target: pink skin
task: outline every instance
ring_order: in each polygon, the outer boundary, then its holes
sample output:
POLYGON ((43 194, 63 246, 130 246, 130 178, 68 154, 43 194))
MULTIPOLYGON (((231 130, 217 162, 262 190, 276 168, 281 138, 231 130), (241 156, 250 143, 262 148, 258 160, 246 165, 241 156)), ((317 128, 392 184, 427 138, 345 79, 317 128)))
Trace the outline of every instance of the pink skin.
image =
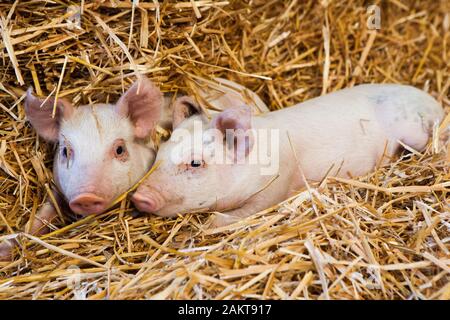
MULTIPOLYGON (((431 96, 413 87, 389 84, 356 86, 310 100, 295 106, 253 117, 244 107, 226 110, 209 121, 197 114, 186 118, 177 125, 169 141, 161 145, 155 161, 161 163, 151 176, 139 186, 132 199, 138 209, 161 216, 175 216, 182 213, 212 210, 226 212, 213 221, 216 226, 224 225, 263 210, 280 202, 306 185, 302 173, 309 182, 320 181, 327 175, 342 177, 363 175, 371 171, 381 161, 395 154, 401 148, 400 141, 419 151, 425 147, 430 136, 432 126, 443 118, 443 109, 431 96), (204 128, 215 128, 222 132, 226 129, 279 129, 279 144, 273 152, 278 152, 279 164, 275 173, 261 175, 261 164, 227 164, 209 163, 204 153, 200 155, 189 149, 180 156, 181 161, 170 161, 180 143, 173 138, 184 129, 192 134, 195 121, 202 121, 204 128), (383 156, 386 144, 388 157, 383 156)), ((240 153, 250 158, 256 153, 254 146, 259 144, 260 135, 255 141, 243 144, 236 139, 234 143, 240 153)), ((202 138, 203 149, 209 150, 212 146, 225 149, 230 147, 220 138, 211 143, 209 139, 202 138)))

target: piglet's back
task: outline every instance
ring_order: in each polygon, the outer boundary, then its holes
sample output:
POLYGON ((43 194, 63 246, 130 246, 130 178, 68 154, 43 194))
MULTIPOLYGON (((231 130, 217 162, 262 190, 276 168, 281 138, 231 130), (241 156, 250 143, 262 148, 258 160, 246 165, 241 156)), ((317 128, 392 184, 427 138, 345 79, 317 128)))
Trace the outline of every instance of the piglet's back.
POLYGON ((434 123, 439 123, 444 115, 443 108, 435 99, 425 92, 411 86, 392 84, 365 84, 335 92, 309 100, 291 107, 272 113, 278 118, 288 122, 288 127, 293 127, 319 133, 324 137, 339 139, 339 133, 365 136, 371 133, 369 129, 379 129, 390 139, 398 139, 418 149, 422 149, 427 143, 414 137, 429 138, 434 123))
POLYGON ((423 149, 431 135, 433 123, 440 122, 443 117, 443 111, 439 103, 426 93, 413 87, 393 84, 366 84, 328 94, 267 115, 262 115, 263 119, 269 117, 273 119, 264 122, 288 131, 294 143, 301 161, 311 179, 321 179, 333 163, 341 172, 334 171, 330 174, 345 175, 347 171, 355 175, 364 174, 375 166, 381 158, 387 145, 386 154, 391 155, 400 148, 399 140, 418 150, 423 149))

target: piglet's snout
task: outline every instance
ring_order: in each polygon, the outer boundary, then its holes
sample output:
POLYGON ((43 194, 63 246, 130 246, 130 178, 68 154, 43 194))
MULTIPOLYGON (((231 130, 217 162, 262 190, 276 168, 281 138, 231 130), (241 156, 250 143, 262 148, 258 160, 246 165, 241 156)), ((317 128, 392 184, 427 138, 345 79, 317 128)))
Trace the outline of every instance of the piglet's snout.
POLYGON ((134 204, 139 211, 149 213, 154 213, 161 209, 165 205, 165 201, 161 194, 154 190, 144 189, 140 189, 134 193, 131 199, 134 204))
POLYGON ((77 196, 68 203, 72 211, 78 214, 84 215, 93 214, 97 214, 103 212, 106 208, 107 204, 106 200, 99 196, 92 193, 84 193, 77 196))

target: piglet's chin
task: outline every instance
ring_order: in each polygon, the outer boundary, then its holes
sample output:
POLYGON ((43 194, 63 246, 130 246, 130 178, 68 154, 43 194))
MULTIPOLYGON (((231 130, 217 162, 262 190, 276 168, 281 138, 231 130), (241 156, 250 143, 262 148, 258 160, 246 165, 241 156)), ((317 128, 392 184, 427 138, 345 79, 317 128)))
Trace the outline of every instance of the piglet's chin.
POLYGON ((139 190, 134 193, 131 199, 134 204, 139 211, 147 213, 155 213, 162 208, 165 204, 165 202, 161 195, 157 191, 143 190, 139 190))
POLYGON ((74 213, 85 216, 93 214, 97 214, 101 213, 106 210, 108 205, 107 201, 103 198, 95 194, 91 193, 83 193, 74 197, 69 203, 70 208, 74 213))

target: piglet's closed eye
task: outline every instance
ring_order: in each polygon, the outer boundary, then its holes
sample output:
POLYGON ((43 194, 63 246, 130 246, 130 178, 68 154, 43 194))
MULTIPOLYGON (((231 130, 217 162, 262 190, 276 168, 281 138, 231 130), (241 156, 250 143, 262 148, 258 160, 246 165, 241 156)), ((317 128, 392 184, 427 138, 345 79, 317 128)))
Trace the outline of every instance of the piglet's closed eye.
POLYGON ((73 107, 71 103, 64 99, 58 99, 57 101, 54 118, 52 117, 55 99, 53 98, 43 99, 35 97, 32 93, 31 87, 27 92, 24 106, 26 115, 28 119, 39 135, 46 140, 51 142, 55 142, 58 140, 60 124, 63 119, 68 120, 73 113, 73 107))
POLYGON ((163 101, 163 95, 159 88, 153 84, 150 80, 144 77, 141 77, 122 95, 116 105, 117 112, 123 116, 128 116, 133 123, 135 130, 134 130, 136 138, 144 138, 148 136, 155 127, 160 118, 163 101))

